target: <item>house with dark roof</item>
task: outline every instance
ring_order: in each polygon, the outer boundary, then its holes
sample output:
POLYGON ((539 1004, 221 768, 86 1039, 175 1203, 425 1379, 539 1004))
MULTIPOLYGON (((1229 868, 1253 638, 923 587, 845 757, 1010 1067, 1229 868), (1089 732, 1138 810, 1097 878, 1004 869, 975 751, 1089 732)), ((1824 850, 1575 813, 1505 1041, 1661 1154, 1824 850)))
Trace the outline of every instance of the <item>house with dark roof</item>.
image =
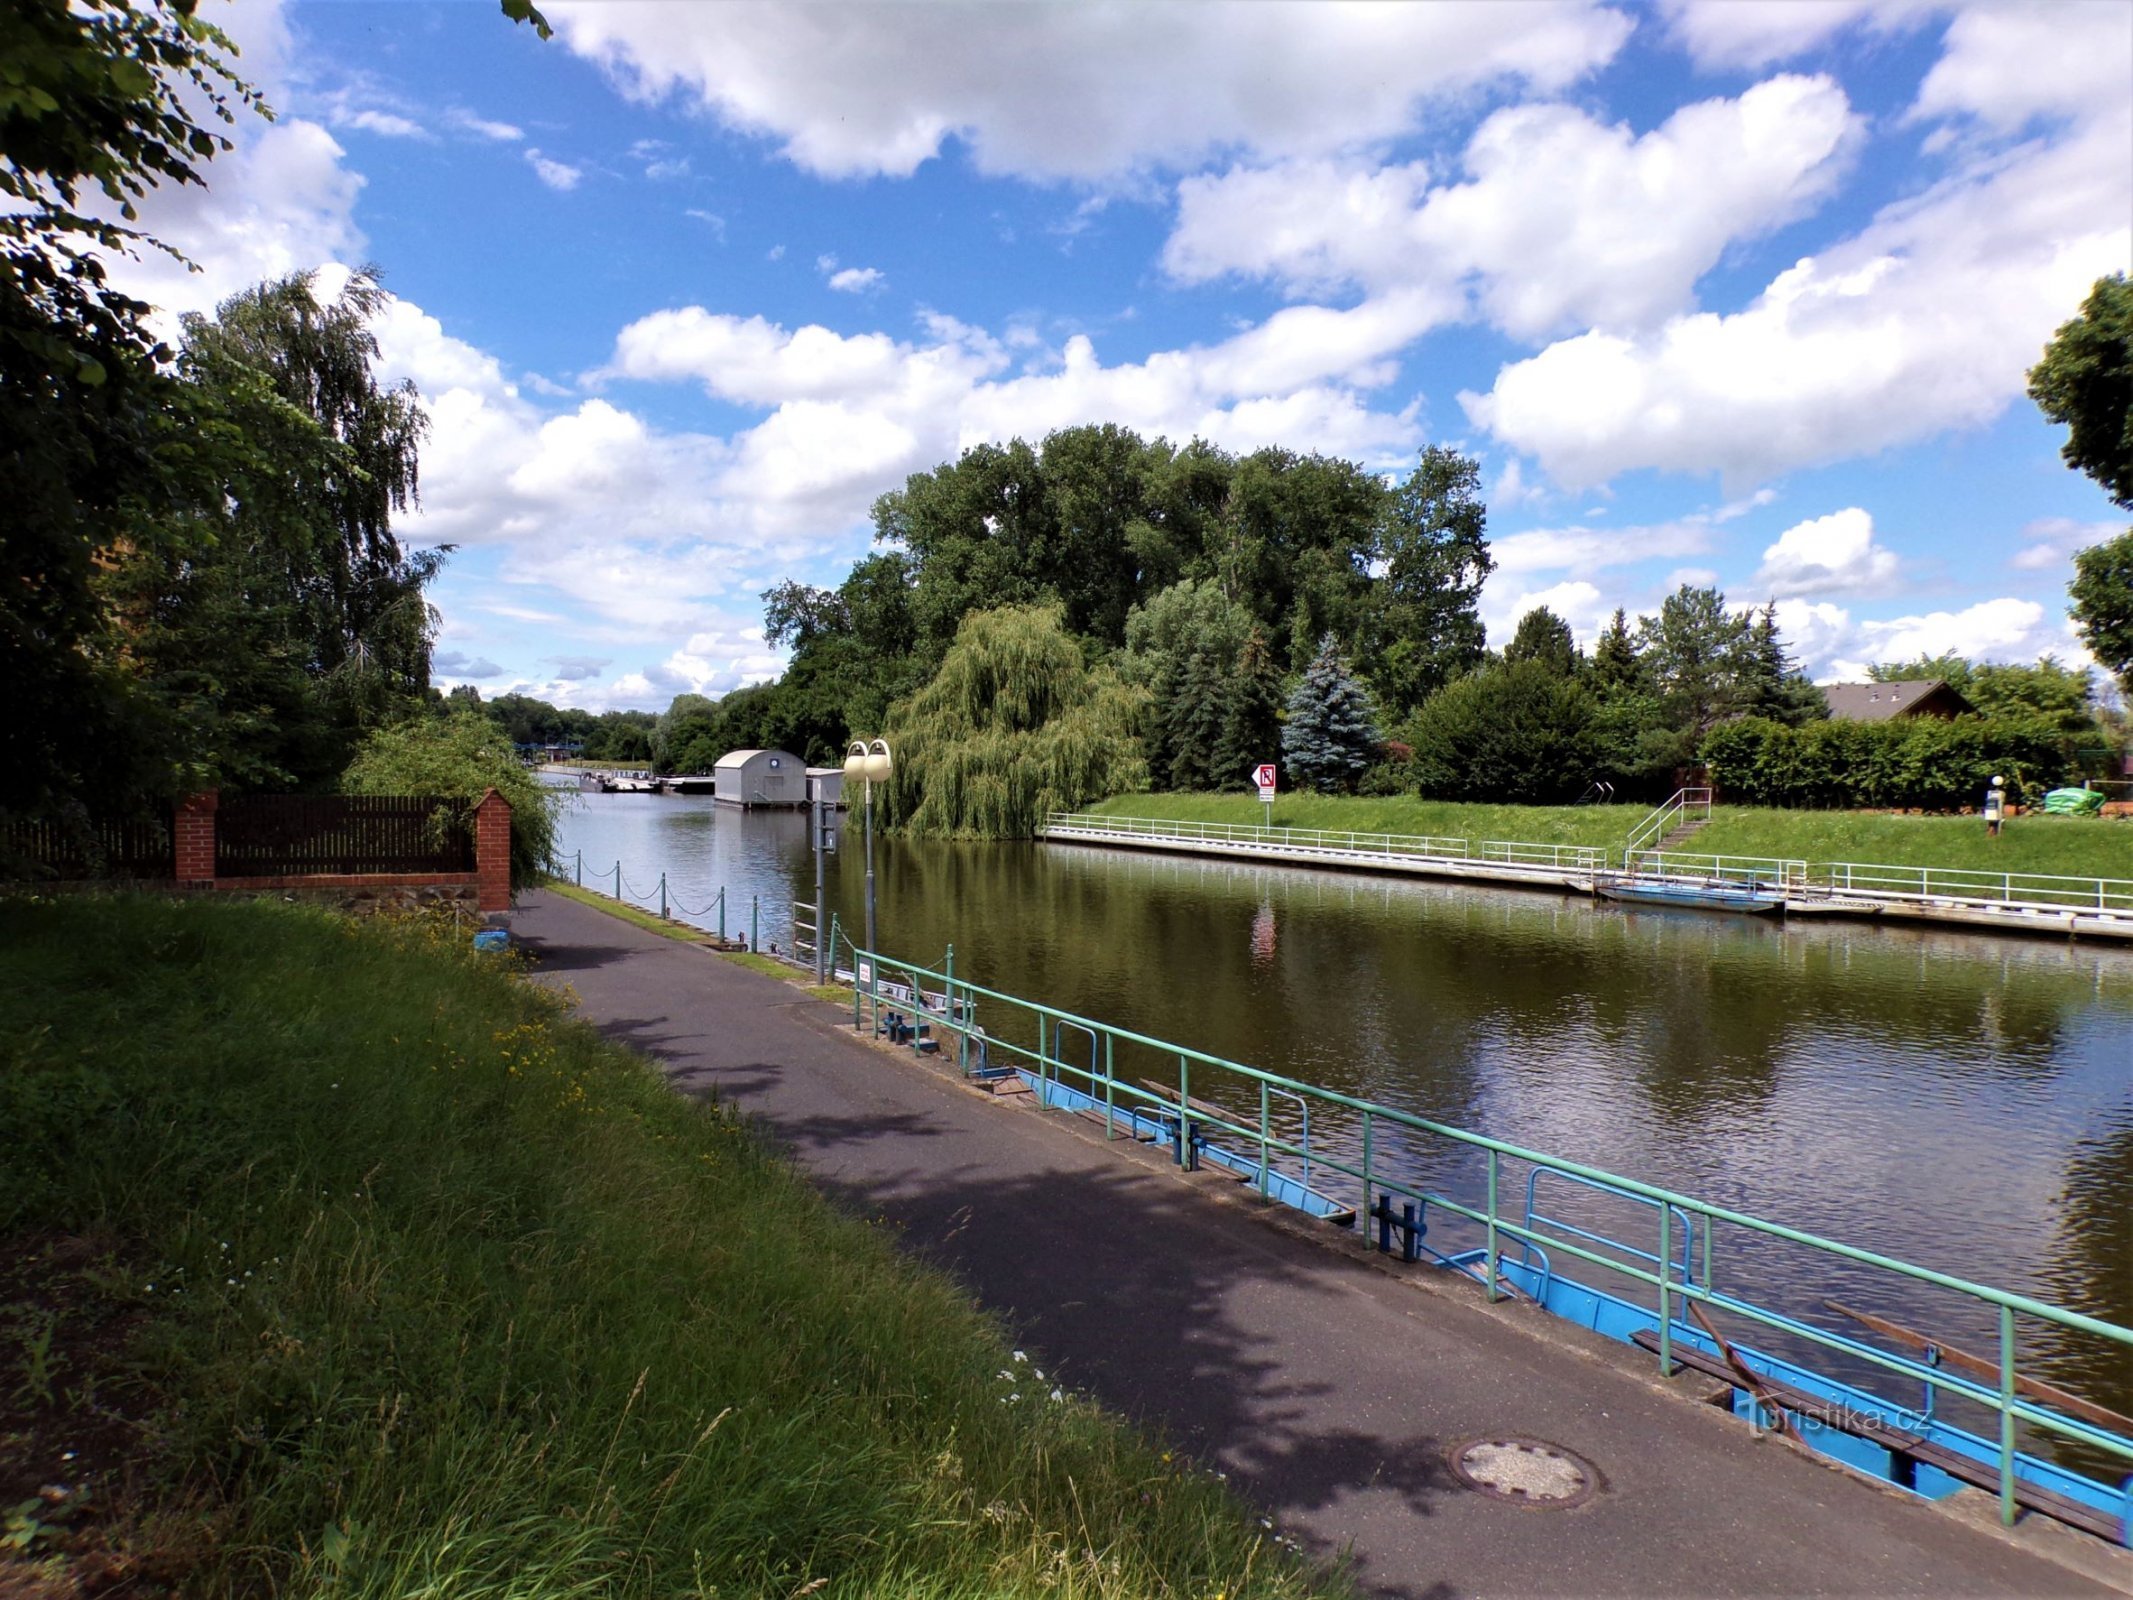
POLYGON ((1897 681, 1823 685, 1831 718, 1875 722, 1914 717, 1950 718, 1975 713, 1976 707, 1944 680, 1901 680, 1897 681))

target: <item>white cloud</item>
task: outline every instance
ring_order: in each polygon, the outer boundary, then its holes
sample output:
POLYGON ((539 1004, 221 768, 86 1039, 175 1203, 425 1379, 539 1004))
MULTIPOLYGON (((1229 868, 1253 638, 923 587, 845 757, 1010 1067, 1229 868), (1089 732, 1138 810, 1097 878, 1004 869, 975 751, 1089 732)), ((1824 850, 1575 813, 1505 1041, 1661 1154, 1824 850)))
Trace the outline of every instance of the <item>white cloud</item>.
POLYGON ((536 150, 528 149, 525 158, 543 183, 566 194, 575 189, 585 176, 585 168, 572 166, 567 162, 551 160, 536 150))
POLYGON ((437 651, 432 658, 432 669, 436 676, 458 680, 486 680, 503 675, 504 669, 495 662, 460 651, 437 651))
POLYGON ((1142 7, 963 4, 806 9, 748 0, 708 8, 557 1, 545 10, 570 48, 601 63, 626 92, 644 100, 687 99, 728 126, 774 139, 787 159, 824 176, 907 175, 958 138, 983 172, 1094 181, 1148 167, 1189 165, 1220 149, 1274 159, 1323 153, 1409 131, 1423 102, 1509 83, 1546 93, 1561 90, 1611 58, 1631 31, 1625 15, 1577 0, 1469 7, 1315 3, 1287 0, 1142 7))
POLYGON ((2078 115, 2113 114, 2124 107, 2133 77, 2133 7, 2106 0, 2027 0, 2019 7, 1974 6, 1959 13, 1947 27, 1943 53, 1921 85, 1912 114, 1913 120, 1969 115, 2000 131, 2016 132, 2034 117, 2061 118, 2078 115))
MULTIPOLYGON (((2072 131, 2005 152, 1977 149, 1955 175, 1922 195, 1887 206, 1865 231, 1781 273, 1740 313, 1683 315, 1646 334, 1591 330, 1502 369, 1490 393, 1461 395, 1470 418, 1571 488, 1640 468, 1722 475, 1749 484, 1788 469, 1857 456, 1954 428, 1986 424, 2022 391, 2025 369, 2096 278, 2133 262, 2133 84, 2121 76, 2116 93, 2084 105, 2072 131)), ((2066 12, 2022 9, 1995 14, 2006 34, 2078 29, 2083 49, 2125 60, 2133 45, 2133 8, 2100 4, 2066 12)), ((1987 112, 1999 105, 1978 81, 1966 79, 1947 88, 1938 105, 1987 112)), ((1952 34, 1948 60, 1971 47, 1952 34)), ((2015 66, 2034 57, 2007 44, 2015 66)))
POLYGON ((2009 560, 2008 564, 2017 570, 2036 571, 2057 569, 2068 563, 2077 551, 2111 539, 2125 531, 2125 524, 2118 522, 2082 522, 2061 516, 2033 520, 2020 530, 2023 546, 2009 560))
POLYGON ((1510 591, 1493 582, 1485 587, 1479 609, 1490 645, 1499 649, 1514 635, 1519 622, 1529 611, 1544 607, 1568 623, 1581 644, 1589 645, 1606 625, 1615 607, 1594 584, 1577 578, 1538 589, 1521 587, 1510 591))
POLYGON ((1873 517, 1861 508, 1853 507, 1793 525, 1763 552, 1763 563, 1750 583, 1755 593, 1783 597, 1797 597, 1844 592, 1855 596, 1885 590, 1897 577, 1900 564, 1894 553, 1874 543, 1873 517))
POLYGON ((1782 632, 1805 669, 1819 682, 1862 681, 1872 665, 1954 652, 1975 660, 2026 662, 2048 653, 2080 663, 2088 658, 2062 616, 2031 600, 2000 596, 1961 609, 1883 618, 1855 618, 1848 608, 1832 602, 1793 598, 1776 601, 1776 618, 1782 632))
POLYGON ((362 109, 349 112, 334 119, 336 125, 374 133, 388 137, 430 141, 433 136, 417 122, 400 114, 372 109, 362 109))
POLYGON ((1924 22, 1936 8, 1935 0, 1664 0, 1669 37, 1684 47, 1699 66, 1714 68, 1758 68, 1795 57, 1824 44, 1857 23, 1882 34, 1924 22))
POLYGON ((832 273, 828 279, 828 287, 834 291, 859 294, 868 292, 884 285, 886 280, 883 273, 876 268, 846 268, 832 273))
POLYGON ((445 119, 455 129, 498 142, 518 142, 524 138, 523 130, 515 124, 484 118, 464 108, 452 107, 445 114, 445 119))
POLYGON ((1568 325, 1636 328, 1682 308, 1731 242, 1770 231, 1808 211, 1840 178, 1859 126, 1841 89, 1828 78, 1785 77, 1758 84, 1737 98, 1688 105, 1641 138, 1568 105, 1522 105, 1495 112, 1473 135, 1462 160, 1469 181, 1429 188, 1423 164, 1368 169, 1322 160, 1185 180, 1163 261, 1174 277, 1196 283, 1231 271, 1278 280, 1293 294, 1353 283, 1376 292, 1395 286, 1468 287, 1489 321, 1520 338, 1543 337, 1568 325))

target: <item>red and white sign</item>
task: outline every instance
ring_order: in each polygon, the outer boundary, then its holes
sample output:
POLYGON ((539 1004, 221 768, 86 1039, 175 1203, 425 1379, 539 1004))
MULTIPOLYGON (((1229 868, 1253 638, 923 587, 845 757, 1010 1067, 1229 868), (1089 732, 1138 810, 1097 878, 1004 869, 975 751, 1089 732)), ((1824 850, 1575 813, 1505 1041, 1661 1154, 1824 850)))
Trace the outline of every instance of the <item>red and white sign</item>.
POLYGON ((1257 766, 1253 772, 1253 778, 1259 792, 1260 801, 1270 803, 1275 797, 1277 778, 1277 769, 1274 764, 1268 763, 1257 766))

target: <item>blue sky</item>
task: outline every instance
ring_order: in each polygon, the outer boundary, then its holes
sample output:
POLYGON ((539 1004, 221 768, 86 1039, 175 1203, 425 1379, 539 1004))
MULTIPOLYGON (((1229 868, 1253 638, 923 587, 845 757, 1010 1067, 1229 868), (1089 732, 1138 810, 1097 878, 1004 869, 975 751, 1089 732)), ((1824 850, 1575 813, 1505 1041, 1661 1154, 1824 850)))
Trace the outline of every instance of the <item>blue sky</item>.
POLYGON ((486 3, 206 0, 280 114, 210 168, 207 191, 154 196, 146 220, 202 269, 135 263, 133 285, 174 313, 276 273, 377 261, 396 299, 379 331, 388 370, 419 385, 434 422, 408 541, 458 546, 439 586, 438 678, 592 707, 650 706, 775 675, 756 596, 783 577, 831 585, 868 546, 872 498, 973 443, 1107 420, 1175 439, 1327 451, 1397 474, 1434 442, 1483 460, 1498 567, 1482 607, 1498 642, 1529 604, 1550 603, 1587 637, 1616 605, 1648 610, 1679 581, 1717 582, 1740 604, 1775 599, 1797 651, 1824 680, 1919 651, 2080 658, 2063 612, 2071 552, 2124 526, 2022 394, 2024 369, 2098 276, 2133 266, 2133 8, 2118 0, 1963 6, 1904 0, 1376 5, 551 3, 545 44, 486 3))

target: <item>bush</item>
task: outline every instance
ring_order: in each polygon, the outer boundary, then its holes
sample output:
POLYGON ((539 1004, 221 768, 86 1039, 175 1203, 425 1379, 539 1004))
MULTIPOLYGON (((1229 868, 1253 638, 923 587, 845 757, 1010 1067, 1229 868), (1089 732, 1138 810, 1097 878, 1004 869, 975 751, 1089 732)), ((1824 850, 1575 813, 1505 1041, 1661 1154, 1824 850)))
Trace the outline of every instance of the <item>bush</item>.
POLYGON ((1422 796, 1522 803, 1554 803, 1574 798, 1584 787, 1593 764, 1593 701, 1575 681, 1558 675, 1546 661, 1529 659, 1485 668, 1452 683, 1430 698, 1406 727, 1406 739, 1413 747, 1412 770, 1422 796))
POLYGON ((1995 773, 2005 778, 2011 797, 2026 800, 2057 784, 2068 770, 2062 735, 2045 719, 1965 717, 1868 723, 1838 719, 1792 728, 1765 719, 1747 718, 1720 725, 1707 734, 1700 750, 1714 784, 1736 803, 1802 807, 1879 807, 1951 810, 1976 804, 1995 773))
POLYGON ((461 707, 442 718, 420 718, 377 729, 367 736, 342 778, 341 789, 348 794, 441 796, 476 802, 493 786, 512 807, 511 883, 514 893, 538 884, 551 869, 557 816, 564 795, 547 787, 521 762, 500 726, 478 711, 461 707))

